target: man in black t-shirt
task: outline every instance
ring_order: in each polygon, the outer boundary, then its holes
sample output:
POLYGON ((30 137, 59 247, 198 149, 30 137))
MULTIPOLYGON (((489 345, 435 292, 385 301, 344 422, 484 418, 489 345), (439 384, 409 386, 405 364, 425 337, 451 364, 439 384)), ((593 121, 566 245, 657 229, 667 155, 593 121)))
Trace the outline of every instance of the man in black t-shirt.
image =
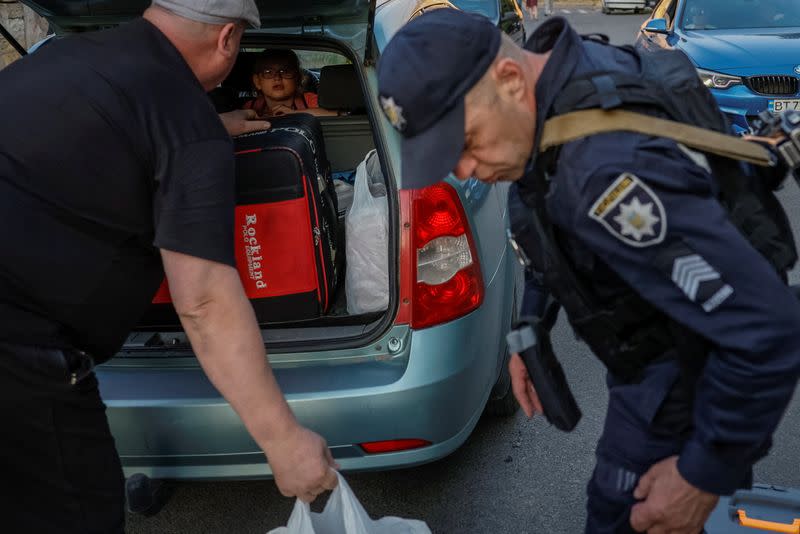
POLYGON ((245 24, 260 25, 253 0, 155 0, 142 18, 112 30, 67 37, 0 71, 0 302, 0 415, 4 437, 0 444, 0 474, 12 497, 1 500, 3 526, 13 532, 123 532, 123 474, 91 367, 113 356, 150 302, 165 272, 175 305, 198 360, 214 385, 224 395, 267 455, 281 493, 308 501, 336 485, 335 464, 322 438, 299 425, 283 397, 267 362, 261 334, 235 268, 233 247, 234 171, 232 141, 205 93, 226 78, 235 61, 245 24))

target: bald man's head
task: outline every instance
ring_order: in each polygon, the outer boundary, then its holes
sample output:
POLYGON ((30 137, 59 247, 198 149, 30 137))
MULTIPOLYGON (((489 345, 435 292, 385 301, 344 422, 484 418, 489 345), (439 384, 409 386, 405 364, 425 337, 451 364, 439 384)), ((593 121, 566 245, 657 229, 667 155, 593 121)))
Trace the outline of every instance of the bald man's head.
POLYGON ((220 84, 231 71, 238 55, 241 40, 245 27, 245 22, 241 20, 219 24, 204 22, 188 18, 155 4, 146 10, 143 16, 160 30, 170 41, 182 55, 202 86, 208 91, 220 84))

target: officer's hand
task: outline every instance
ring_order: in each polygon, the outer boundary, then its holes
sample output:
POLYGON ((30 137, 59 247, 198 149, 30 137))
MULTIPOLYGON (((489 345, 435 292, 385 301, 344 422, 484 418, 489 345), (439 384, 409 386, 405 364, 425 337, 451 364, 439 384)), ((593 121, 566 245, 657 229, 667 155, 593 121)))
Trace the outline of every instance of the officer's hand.
POLYGON ((509 368, 512 384, 512 389, 515 397, 528 418, 532 418, 536 414, 544 413, 541 403, 528 374, 527 369, 521 357, 517 353, 513 353, 509 361, 509 368))
POLYGON ((225 128, 231 136, 235 136, 258 131, 270 129, 271 124, 267 121, 259 118, 255 110, 250 109, 246 110, 237 110, 219 114, 225 128))
POLYGON ((312 502, 319 495, 328 490, 332 490, 339 484, 336 471, 339 467, 334 460, 324 439, 315 433, 299 425, 295 425, 292 429, 264 446, 264 450, 274 475, 276 484, 281 494, 287 497, 296 497, 305 502, 312 502))
POLYGON ((641 478, 634 492, 634 497, 641 501, 632 508, 630 524, 636 531, 651 534, 696 534, 703 531, 704 524, 716 505, 719 497, 694 487, 681 476, 677 468, 678 456, 672 456, 652 466, 641 478))

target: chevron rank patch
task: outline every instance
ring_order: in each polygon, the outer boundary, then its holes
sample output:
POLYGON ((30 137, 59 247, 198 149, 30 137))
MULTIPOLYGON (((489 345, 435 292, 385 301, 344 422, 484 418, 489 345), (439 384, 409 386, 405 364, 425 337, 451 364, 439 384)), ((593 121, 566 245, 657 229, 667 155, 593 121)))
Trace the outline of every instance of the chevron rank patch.
POLYGON ((602 193, 591 207, 588 214, 593 219, 598 222, 616 238, 629 246, 638 247, 647 247, 663 242, 667 232, 667 217, 662 203, 655 193, 636 176, 630 173, 623 173, 602 193))
POLYGON ((656 263, 659 267, 686 296, 689 300, 700 305, 706 313, 710 313, 716 309, 735 293, 733 288, 725 282, 717 270, 699 254, 692 250, 684 242, 674 242, 667 247, 656 256, 656 263))

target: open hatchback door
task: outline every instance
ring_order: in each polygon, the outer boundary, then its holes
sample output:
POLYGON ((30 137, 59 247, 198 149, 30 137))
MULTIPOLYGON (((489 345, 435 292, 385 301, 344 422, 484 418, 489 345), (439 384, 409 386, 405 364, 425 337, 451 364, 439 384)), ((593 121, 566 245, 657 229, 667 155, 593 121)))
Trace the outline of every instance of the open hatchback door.
MULTIPOLYGON (((349 44, 361 59, 365 59, 371 47, 376 0, 256 0, 261 17, 263 33, 327 36, 349 44)), ((116 25, 140 15, 150 4, 150 0, 22 0, 23 3, 48 20, 53 28, 59 33, 93 30, 116 25)))

